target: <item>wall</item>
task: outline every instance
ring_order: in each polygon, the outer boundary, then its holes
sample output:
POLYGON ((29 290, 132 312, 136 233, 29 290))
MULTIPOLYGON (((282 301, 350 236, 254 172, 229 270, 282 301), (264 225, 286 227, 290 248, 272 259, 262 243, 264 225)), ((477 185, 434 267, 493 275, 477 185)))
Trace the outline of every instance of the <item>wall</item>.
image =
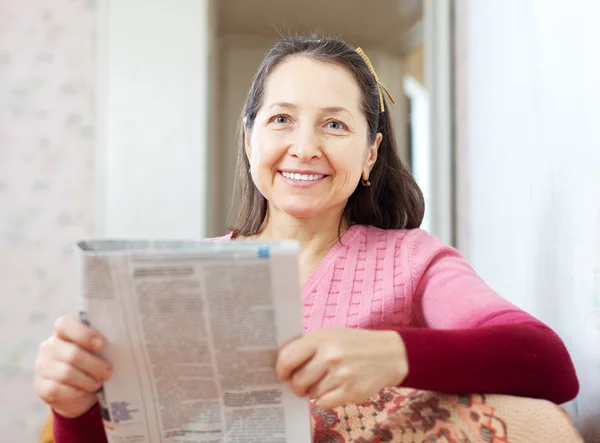
POLYGON ((94 149, 95 127, 94 95, 95 81, 95 45, 94 38, 96 13, 93 1, 47 0, 41 6, 35 1, 0 0, 0 344, 0 439, 4 442, 35 442, 42 422, 49 412, 36 397, 32 388, 32 372, 39 341, 50 335, 55 318, 73 309, 77 296, 73 275, 74 267, 71 245, 77 238, 92 235, 94 227, 94 149))
POLYGON ((405 70, 406 74, 412 76, 416 80, 422 85, 426 84, 425 83, 424 62, 424 52, 423 43, 413 49, 406 55, 405 60, 405 70))
POLYGON ((220 36, 217 41, 219 57, 219 107, 216 111, 218 116, 215 120, 215 140, 213 138, 212 153, 216 160, 215 168, 218 173, 213 176, 213 183, 211 187, 214 197, 211 213, 213 231, 210 235, 222 235, 228 231, 227 222, 232 202, 232 197, 234 189, 235 169, 239 144, 239 129, 241 111, 254 75, 265 53, 272 44, 274 40, 266 37, 244 34, 226 34, 220 36))
POLYGON ((209 86, 214 10, 213 0, 179 0, 170 3, 133 0, 49 0, 45 2, 0 0, 0 237, 0 393, 0 433, 2 441, 35 441, 40 427, 50 411, 36 398, 32 388, 33 366, 39 343, 51 334, 56 317, 77 309, 76 267, 71 250, 74 241, 88 236, 198 238, 207 234, 206 217, 210 127, 209 122, 209 86))
POLYGON ((98 187, 102 192, 98 201, 98 234, 113 237, 201 238, 207 235, 206 221, 209 175, 210 105, 211 99, 209 80, 211 73, 209 63, 212 57, 214 6, 209 0, 180 0, 165 2, 138 0, 105 0, 101 3, 99 38, 99 138, 98 142, 99 178, 98 187))
POLYGON ((564 338, 575 362, 581 384, 581 391, 576 401, 566 406, 588 441, 600 441, 600 297, 600 107, 600 60, 596 55, 600 32, 596 22, 600 12, 600 3, 594 0, 567 2, 555 0, 499 1, 459 0, 457 14, 464 28, 460 30, 457 50, 459 79, 458 104, 459 155, 458 160, 460 228, 459 246, 484 278, 503 295, 548 323, 564 338))

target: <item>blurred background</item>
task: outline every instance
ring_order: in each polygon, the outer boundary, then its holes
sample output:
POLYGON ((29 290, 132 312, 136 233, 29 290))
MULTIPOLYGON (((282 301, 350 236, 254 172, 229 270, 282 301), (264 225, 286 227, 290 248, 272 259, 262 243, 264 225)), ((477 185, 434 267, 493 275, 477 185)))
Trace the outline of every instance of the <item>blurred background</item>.
POLYGON ((597 0, 203 0, 0 0, 0 441, 35 442, 48 411, 32 392, 32 368, 39 343, 51 333, 55 318, 78 307, 77 271, 71 244, 83 237, 138 237, 199 238, 227 233, 227 218, 231 207, 239 116, 251 79, 262 57, 279 35, 314 30, 338 36, 366 51, 381 78, 398 102, 392 109, 400 152, 424 190, 427 206, 424 228, 458 248, 493 289, 553 327, 564 339, 575 362, 582 387, 578 398, 564 406, 588 442, 600 442, 600 65, 598 54, 600 5, 597 0))

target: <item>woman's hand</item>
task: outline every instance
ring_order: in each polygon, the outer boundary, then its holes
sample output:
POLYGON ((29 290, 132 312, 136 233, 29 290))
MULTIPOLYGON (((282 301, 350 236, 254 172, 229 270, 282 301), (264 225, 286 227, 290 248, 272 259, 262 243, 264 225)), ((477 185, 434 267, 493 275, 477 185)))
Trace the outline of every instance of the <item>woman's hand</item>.
POLYGON ((276 374, 281 381, 289 382, 294 392, 299 396, 311 396, 321 408, 334 408, 345 404, 363 402, 387 387, 399 385, 408 374, 408 365, 404 344, 399 334, 394 331, 378 331, 342 328, 325 328, 289 342, 281 349, 276 364, 276 374))
POLYGON ((68 418, 78 417, 88 411, 97 402, 96 392, 104 382, 108 380, 112 374, 110 364, 93 353, 102 349, 105 340, 98 332, 72 317, 62 317, 56 322, 54 334, 40 345, 39 353, 35 365, 34 388, 39 397, 59 414, 68 418))

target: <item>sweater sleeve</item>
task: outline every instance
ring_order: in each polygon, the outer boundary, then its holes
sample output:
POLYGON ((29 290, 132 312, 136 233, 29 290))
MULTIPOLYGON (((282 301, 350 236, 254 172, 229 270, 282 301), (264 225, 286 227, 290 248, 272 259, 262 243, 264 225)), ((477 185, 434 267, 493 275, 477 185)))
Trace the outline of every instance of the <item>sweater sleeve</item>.
POLYGON ((399 330, 407 351, 409 374, 402 385, 420 389, 459 393, 476 392, 505 394, 546 399, 559 404, 576 397, 579 387, 574 367, 564 343, 550 328, 495 293, 475 272, 455 249, 444 245, 436 238, 421 230, 416 230, 408 235, 402 246, 410 268, 410 276, 405 283, 412 289, 413 297, 412 310, 413 321, 417 328, 404 328, 399 330))
POLYGON ((82 442, 91 443, 108 443, 102 421, 98 404, 97 404, 86 413, 76 418, 71 419, 63 417, 55 412, 53 412, 53 425, 54 439, 56 443, 78 443, 82 442))

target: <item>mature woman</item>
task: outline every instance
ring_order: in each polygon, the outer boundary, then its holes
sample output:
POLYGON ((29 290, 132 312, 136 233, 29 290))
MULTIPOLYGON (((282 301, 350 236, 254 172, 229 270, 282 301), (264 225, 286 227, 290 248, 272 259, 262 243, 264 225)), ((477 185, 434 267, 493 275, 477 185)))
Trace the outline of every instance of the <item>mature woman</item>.
MULTIPOLYGON (((264 58, 253 82, 244 111, 243 134, 238 163, 238 179, 243 197, 237 224, 223 241, 295 239, 301 243, 300 265, 303 290, 305 335, 281 348, 275 370, 280 380, 289 383, 298 396, 308 396, 324 409, 362 401, 387 387, 404 386, 434 391, 499 393, 547 399, 559 404, 575 397, 579 387, 572 362, 560 338, 548 327, 500 297, 486 285, 456 251, 419 228, 424 209, 422 193, 398 156, 385 91, 365 54, 336 39, 310 36, 288 38, 277 43, 264 58)), ((106 442, 94 393, 111 375, 110 364, 93 354, 104 346, 101 334, 69 317, 58 320, 54 335, 42 345, 36 367, 35 390, 54 410, 55 434, 57 442, 106 442)))

